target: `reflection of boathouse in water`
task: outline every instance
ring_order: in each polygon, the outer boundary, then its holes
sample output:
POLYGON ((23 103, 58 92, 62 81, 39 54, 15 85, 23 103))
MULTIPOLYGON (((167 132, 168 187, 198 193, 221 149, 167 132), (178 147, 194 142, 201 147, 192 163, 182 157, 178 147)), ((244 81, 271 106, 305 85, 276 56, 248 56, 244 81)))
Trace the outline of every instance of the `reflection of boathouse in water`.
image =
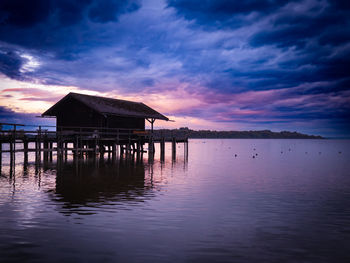
POLYGON ((187 169, 187 164, 188 160, 185 156, 175 160, 169 157, 164 161, 155 161, 153 158, 146 161, 143 159, 138 159, 133 155, 122 156, 118 159, 104 158, 70 158, 67 160, 47 160, 41 163, 36 162, 34 155, 30 155, 29 159, 24 159, 24 162, 10 163, 6 162, 1 172, 2 180, 8 181, 12 188, 12 193, 19 191, 29 183, 36 184, 38 188, 45 192, 58 206, 58 212, 65 214, 94 214, 93 207, 116 205, 135 205, 146 200, 152 199, 167 178, 161 173, 162 169, 175 169, 187 169))
POLYGON ((151 185, 146 183, 145 176, 145 165, 141 162, 128 163, 124 159, 116 163, 85 161, 79 165, 74 162, 64 163, 57 169, 55 193, 55 198, 64 204, 63 208, 68 209, 66 212, 70 213, 71 208, 76 208, 82 205, 90 204, 94 205, 105 204, 109 202, 116 202, 120 201, 125 202, 138 202, 142 199, 146 192, 151 189, 151 185))

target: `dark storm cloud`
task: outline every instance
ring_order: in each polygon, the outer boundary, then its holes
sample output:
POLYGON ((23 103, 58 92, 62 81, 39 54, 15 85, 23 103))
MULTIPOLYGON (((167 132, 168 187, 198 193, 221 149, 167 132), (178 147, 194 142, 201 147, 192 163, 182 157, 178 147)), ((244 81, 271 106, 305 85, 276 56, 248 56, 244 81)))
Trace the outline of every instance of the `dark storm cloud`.
POLYGON ((215 28, 229 31, 238 27, 242 29, 249 26, 251 30, 246 34, 248 47, 252 49, 265 48, 280 50, 280 54, 289 52, 289 57, 275 64, 273 68, 269 67, 269 58, 262 59, 258 57, 256 61, 251 60, 238 68, 227 68, 217 74, 207 82, 207 86, 224 90, 230 93, 245 90, 258 90, 290 88, 305 82, 329 82, 328 86, 321 85, 305 92, 316 93, 326 93, 345 90, 349 89, 350 48, 344 45, 349 44, 350 34, 350 22, 349 1, 228 1, 224 0, 212 1, 181 1, 171 0, 167 2, 170 7, 175 8, 178 15, 190 20, 194 20, 201 29, 213 30, 215 28), (254 22, 250 21, 250 17, 254 17, 254 22))
POLYGON ((7 76, 14 79, 19 79, 21 78, 21 74, 20 70, 23 64, 24 59, 20 57, 18 53, 17 53, 13 50, 0 47, 0 72, 1 72, 7 76))
MULTIPOLYGON (((33 1, 19 0, 5 0, 0 2, 0 72, 12 78, 18 79, 36 77, 32 74, 20 72, 20 68, 24 59, 17 54, 28 52, 41 57, 43 61, 53 58, 57 60, 70 61, 81 59, 81 54, 111 41, 108 35, 100 36, 105 33, 98 26, 108 22, 117 22, 120 15, 136 11, 141 7, 139 0, 130 0, 126 1, 118 0, 106 0, 102 1, 82 0, 37 0, 33 1), (4 51, 4 49, 11 49, 11 51, 4 51)), ((41 81, 50 84, 63 84, 59 77, 60 73, 53 76, 47 75, 41 81)), ((42 78, 39 71, 36 76, 42 78)))
POLYGON ((186 0, 168 0, 168 5, 177 9, 181 12, 188 13, 192 13, 192 17, 195 18, 197 17, 193 14, 198 14, 202 13, 203 15, 218 14, 217 17, 221 20, 228 18, 220 16, 226 14, 230 16, 240 14, 242 13, 245 14, 253 12, 262 12, 264 13, 275 9, 283 5, 289 1, 259 0, 236 1, 228 0, 218 0, 212 1, 204 0, 194 0, 190 1, 186 0))
POLYGON ((221 28, 226 27, 235 27, 242 26, 245 21, 249 20, 248 15, 253 13, 259 17, 265 15, 274 11, 285 5, 289 1, 279 0, 252 0, 242 1, 220 0, 194 0, 190 1, 184 0, 168 0, 168 6, 175 8, 180 16, 184 16, 186 19, 195 20, 199 23, 211 27, 217 27, 221 28))
POLYGON ((349 10, 345 9, 338 9, 339 5, 337 5, 331 1, 327 6, 310 6, 310 9, 303 12, 292 12, 288 10, 277 13, 275 18, 272 19, 272 27, 268 30, 263 30, 257 33, 252 37, 250 42, 253 46, 270 45, 275 45, 282 48, 294 46, 301 49, 305 47, 310 40, 314 39, 321 45, 338 45, 347 42, 349 38, 349 10))
MULTIPOLYGON (((2 28, 17 30, 23 32, 37 26, 42 25, 41 28, 43 34, 50 33, 44 31, 51 26, 55 25, 56 27, 73 25, 81 21, 83 17, 83 13, 91 2, 90 0, 35 0, 31 1, 21 0, 4 0, 0 2, 0 19, 2 28)), ((7 32, 11 34, 12 32, 7 32)))
POLYGON ((55 22, 59 26, 67 26, 75 24, 79 22, 83 19, 86 12, 88 13, 88 17, 93 21, 103 23, 117 20, 119 15, 135 11, 140 8, 140 2, 137 0, 103 0, 99 1, 87 0, 34 0, 30 1, 24 0, 2 0, 0 3, 0 8, 1 22, 2 26, 12 26, 29 28, 41 23, 48 22, 50 23, 55 22))
POLYGON ((140 8, 140 3, 137 1, 133 1, 111 0, 102 0, 100 1, 96 1, 93 5, 91 9, 89 11, 89 17, 92 21, 97 22, 105 23, 106 22, 112 21, 116 21, 119 15, 122 14, 131 12, 135 11, 140 8))
POLYGON ((94 41, 93 34, 86 33, 89 29, 88 24, 89 20, 96 23, 100 23, 113 22, 117 21, 120 15, 133 12, 140 8, 140 2, 137 0, 105 0, 101 1, 83 0, 36 0, 32 1, 20 0, 5 0, 0 2, 0 39, 5 42, 19 45, 23 47, 39 49, 43 51, 54 51, 58 48, 64 49, 67 53, 80 51, 78 45, 82 45, 86 48, 94 41))
POLYGON ((1 27, 11 25, 19 27, 31 27, 38 23, 39 23, 47 19, 49 14, 51 2, 50 1, 42 0, 35 0, 31 1, 21 0, 4 0, 0 2, 0 17, 1 27))

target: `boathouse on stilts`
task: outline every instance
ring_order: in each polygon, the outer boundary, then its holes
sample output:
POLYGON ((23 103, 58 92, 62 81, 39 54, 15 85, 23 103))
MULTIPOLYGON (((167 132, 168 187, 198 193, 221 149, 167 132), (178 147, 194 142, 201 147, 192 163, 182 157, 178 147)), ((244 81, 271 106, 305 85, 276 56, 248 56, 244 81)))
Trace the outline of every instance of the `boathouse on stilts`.
POLYGON ((171 142, 172 148, 172 156, 175 157, 177 142, 184 142, 185 148, 188 149, 188 138, 172 138, 159 137, 155 138, 153 135, 153 125, 156 120, 170 121, 167 117, 146 105, 144 103, 75 93, 69 93, 40 116, 47 117, 56 118, 56 130, 43 129, 45 126, 40 126, 35 130, 18 130, 18 126, 24 129, 25 125, 17 124, 2 123, 2 126, 12 126, 13 128, 9 130, 0 130, 0 152, 9 152, 14 155, 17 151, 29 152, 34 150, 40 160, 42 151, 44 155, 44 160, 48 158, 52 159, 52 153, 56 150, 58 159, 63 157, 67 158, 67 154, 70 150, 75 156, 94 156, 98 155, 102 156, 107 151, 114 159, 120 150, 120 155, 128 155, 137 153, 138 159, 140 154, 147 152, 152 159, 155 151, 154 142, 160 142, 160 158, 164 161, 165 147, 165 142, 171 142), (9 150, 4 150, 1 146, 6 143, 10 144, 9 150), (151 129, 145 130, 145 121, 150 123, 151 129), (16 148, 16 143, 24 144, 22 149, 16 148), (36 143, 34 148, 28 148, 29 143, 36 143), (148 149, 143 148, 146 143, 148 145, 148 149))

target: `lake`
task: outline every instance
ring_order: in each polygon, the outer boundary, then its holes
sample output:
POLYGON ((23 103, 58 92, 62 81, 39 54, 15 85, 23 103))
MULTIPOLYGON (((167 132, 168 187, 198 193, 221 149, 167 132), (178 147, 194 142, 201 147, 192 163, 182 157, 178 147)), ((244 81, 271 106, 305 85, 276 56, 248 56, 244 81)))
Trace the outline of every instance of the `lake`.
POLYGON ((157 144, 155 158, 149 160, 146 153, 142 159, 120 158, 111 161, 106 154, 104 159, 76 159, 69 155, 66 162, 58 163, 54 155, 52 162, 35 163, 34 154, 29 154, 28 164, 23 162, 23 153, 17 153, 14 167, 10 167, 9 155, 3 152, 0 182, 0 262, 318 262, 350 262, 349 246, 350 238, 350 140, 304 140, 198 139, 190 140, 188 156, 184 154, 183 144, 178 144, 176 159, 172 159, 170 144, 166 144, 166 159, 161 163, 157 144))

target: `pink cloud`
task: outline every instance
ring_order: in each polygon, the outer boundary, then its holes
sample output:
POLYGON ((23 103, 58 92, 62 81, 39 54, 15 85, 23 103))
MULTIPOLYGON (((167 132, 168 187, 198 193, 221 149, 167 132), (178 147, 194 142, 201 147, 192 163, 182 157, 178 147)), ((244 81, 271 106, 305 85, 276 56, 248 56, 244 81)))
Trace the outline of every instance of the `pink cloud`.
POLYGON ((13 93, 13 92, 22 94, 23 95, 38 96, 39 98, 43 96, 44 96, 48 97, 53 94, 51 92, 47 90, 47 91, 41 89, 31 88, 7 88, 2 91, 2 93, 13 93))
POLYGON ((60 97, 27 97, 21 98, 18 100, 33 101, 44 101, 51 102, 55 103, 56 102, 60 99, 61 99, 61 95, 60 97))

